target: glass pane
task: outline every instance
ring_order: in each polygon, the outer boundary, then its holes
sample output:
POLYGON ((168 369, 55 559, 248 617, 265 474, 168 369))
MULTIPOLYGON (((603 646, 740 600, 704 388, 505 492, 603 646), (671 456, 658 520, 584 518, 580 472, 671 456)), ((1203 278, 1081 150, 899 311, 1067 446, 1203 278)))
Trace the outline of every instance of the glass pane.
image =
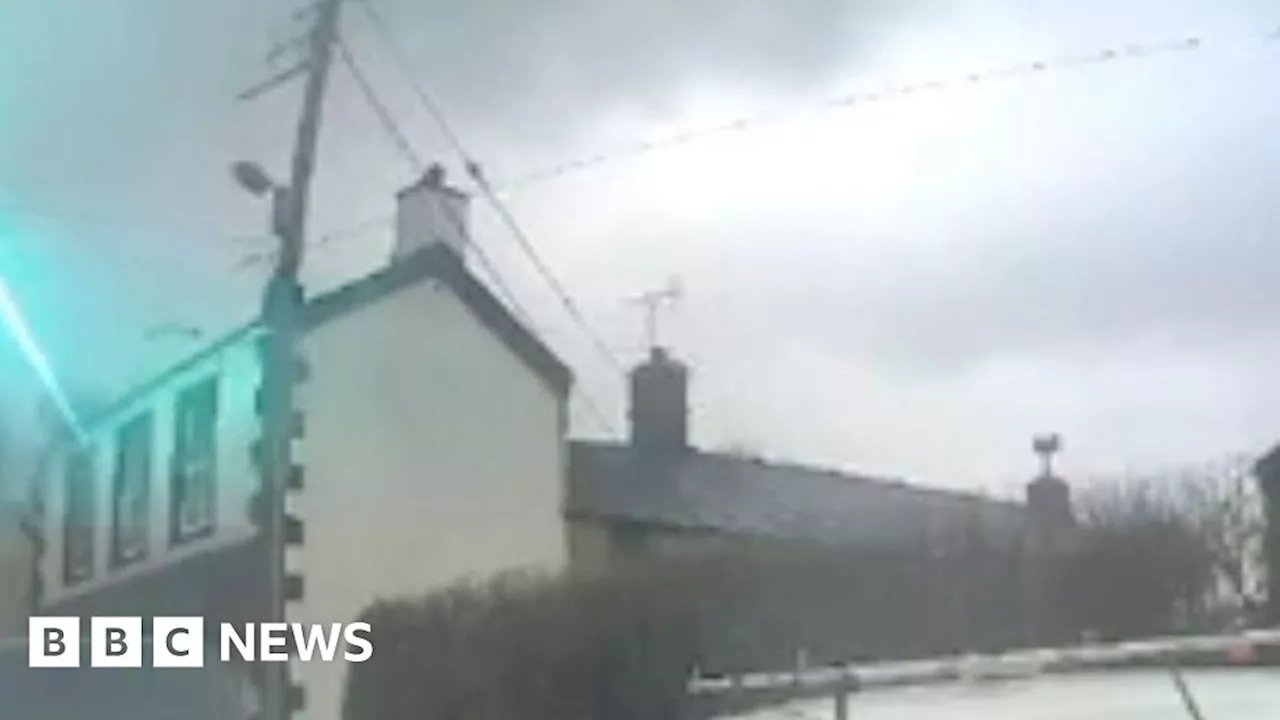
POLYGON ((81 579, 91 574, 94 554, 95 503, 92 470, 92 451, 87 449, 81 453, 70 458, 66 470, 66 490, 67 496, 65 537, 64 574, 67 579, 81 579))
POLYGON ((151 438, 151 420, 149 415, 133 421, 121 431, 115 492, 116 510, 116 554, 118 558, 133 559, 145 553, 149 499, 151 438))
POLYGON ((172 476, 171 530, 176 540, 195 532, 206 529, 212 524, 212 504, 217 403, 217 379, 212 377, 181 393, 176 411, 175 443, 172 476))

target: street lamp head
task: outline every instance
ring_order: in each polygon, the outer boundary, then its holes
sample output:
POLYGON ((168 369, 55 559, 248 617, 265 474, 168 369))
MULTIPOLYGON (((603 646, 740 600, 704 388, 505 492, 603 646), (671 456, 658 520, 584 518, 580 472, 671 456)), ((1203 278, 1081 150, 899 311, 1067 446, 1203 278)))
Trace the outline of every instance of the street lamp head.
POLYGON ((232 175, 240 186, 255 196, 261 197, 275 188, 276 184, 256 162, 238 161, 232 165, 232 175))

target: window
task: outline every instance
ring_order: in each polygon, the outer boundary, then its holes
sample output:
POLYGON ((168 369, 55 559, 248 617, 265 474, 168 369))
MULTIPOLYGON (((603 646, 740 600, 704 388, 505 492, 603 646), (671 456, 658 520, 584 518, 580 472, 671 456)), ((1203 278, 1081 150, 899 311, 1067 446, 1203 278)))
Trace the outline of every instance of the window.
POLYGON ((63 559, 64 583, 70 584, 90 578, 93 573, 95 558, 96 503, 93 468, 93 451, 89 448, 84 448, 79 452, 69 457, 65 469, 65 487, 66 507, 64 527, 64 552, 63 559))
POLYGON ((176 543, 207 535, 213 529, 216 492, 216 423, 218 408, 218 387, 216 378, 211 378, 184 391, 178 398, 175 413, 175 435, 170 480, 170 539, 176 543))
POLYGON ((147 414, 130 421, 119 433, 113 489, 113 521, 112 554, 113 564, 122 565, 145 557, 148 544, 151 464, 152 424, 151 416, 147 414))

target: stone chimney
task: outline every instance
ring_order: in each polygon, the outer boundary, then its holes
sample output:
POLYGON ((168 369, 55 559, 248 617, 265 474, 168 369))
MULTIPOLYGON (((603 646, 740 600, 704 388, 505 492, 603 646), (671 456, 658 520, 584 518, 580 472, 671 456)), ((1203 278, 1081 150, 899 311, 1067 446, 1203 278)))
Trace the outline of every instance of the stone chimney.
POLYGON ((1056 435, 1047 435, 1034 438, 1033 448, 1042 461, 1041 472, 1027 485, 1026 502, 1033 541, 1043 551, 1058 554, 1069 549, 1076 527, 1069 484, 1054 474, 1051 459, 1061 450, 1061 439, 1056 435))
POLYGON ((648 360, 632 370, 630 374, 630 426, 632 448, 638 452, 651 455, 675 455, 688 450, 688 371, 685 365, 671 358, 664 348, 653 347, 648 360))
POLYGON ((433 164, 419 181, 397 193, 396 232, 392 261, 397 261, 422 248, 441 243, 449 246, 461 257, 465 258, 469 241, 468 212, 470 199, 468 195, 446 184, 444 168, 438 164, 433 164))
POLYGON ((1072 505, 1070 485, 1054 473, 1052 459, 1061 449, 1061 437, 1054 434, 1035 437, 1032 448, 1041 460, 1040 472, 1026 486, 1027 540, 1032 559, 1027 577, 1029 596, 1029 631, 1037 643, 1059 644, 1071 641, 1078 636, 1067 601, 1072 595, 1069 570, 1071 555, 1076 545, 1078 528, 1072 505))
POLYGON ((1054 476, 1041 476, 1034 479, 1027 487, 1027 506, 1031 521, 1035 526, 1035 533, 1049 545, 1057 548, 1061 548, 1076 528, 1069 485, 1062 479, 1054 476))

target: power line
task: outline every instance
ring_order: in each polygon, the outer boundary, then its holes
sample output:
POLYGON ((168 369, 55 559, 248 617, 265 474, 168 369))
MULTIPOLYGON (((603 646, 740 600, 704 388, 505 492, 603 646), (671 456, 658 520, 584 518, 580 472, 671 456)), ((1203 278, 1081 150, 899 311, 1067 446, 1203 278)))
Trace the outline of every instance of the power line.
MULTIPOLYGON (((882 86, 880 90, 841 94, 815 103, 820 110, 890 102, 928 93, 1119 61, 1145 59, 1210 47, 1214 44, 1195 35, 1175 40, 1118 45, 1078 54, 1037 60, 906 84, 882 86)), ((797 112, 783 110, 741 117, 714 125, 650 141, 639 141, 496 181, 493 186, 498 193, 513 190, 655 152, 668 150, 721 134, 753 129, 761 125, 777 122, 797 112)), ((125 218, 100 216, 0 203, 0 214, 59 223, 130 228, 146 227, 156 222, 171 223, 187 222, 187 218, 125 218)), ((458 136, 437 104, 414 82, 413 88, 419 100, 455 150, 461 146, 458 136)), ((403 73, 412 77, 407 59, 391 39, 389 29, 369 0, 361 3, 372 24, 392 52, 403 73)), ((1263 42, 1280 41, 1280 26, 1256 36, 1263 42)))
MULTIPOLYGON (((414 150, 411 143, 358 65, 345 42, 339 37, 337 42, 340 58, 351 73, 363 97, 374 112, 384 131, 419 175, 426 170, 426 164, 414 150)), ((511 305, 527 326, 533 328, 532 316, 521 304, 495 265, 479 244, 472 239, 465 224, 450 207, 446 206, 446 214, 472 250, 487 272, 511 305)), ((616 434, 616 430, 600 407, 590 395, 580 389, 579 396, 589 413, 608 432, 616 434)))
MULTIPOLYGON (((930 93, 952 90, 1057 72, 1079 69, 1102 64, 1132 60, 1142 60, 1199 50, 1211 44, 1196 35, 1171 40, 1117 45, 1077 54, 1040 59, 909 83, 884 85, 878 90, 848 92, 816 102, 817 109, 823 111, 891 102, 930 93)), ((724 134, 753 130, 763 125, 773 124, 802 112, 792 109, 772 111, 748 116, 654 140, 640 141, 515 176, 499 183, 498 190, 509 191, 656 152, 665 151, 724 134)), ((1267 42, 1280 41, 1280 26, 1251 39, 1267 42)), ((366 12, 371 11, 366 0, 366 12)))
POLYGON ((376 116, 384 132, 393 142, 401 153, 414 168, 415 172, 421 174, 427 166, 413 148, 407 137, 399 127, 390 111, 381 100, 365 75, 356 62, 344 40, 339 37, 337 44, 341 59, 355 81, 363 97, 376 116))
POLYGON ((620 374, 625 374, 624 364, 593 328, 576 302, 548 266, 523 229, 484 175, 479 165, 468 152, 444 115, 413 71, 377 10, 369 0, 365 0, 361 6, 392 55, 401 72, 409 82, 415 94, 436 123, 449 144, 464 163, 467 171, 508 230, 512 233, 521 249, 550 288, 569 315, 591 341, 597 351, 620 374))
MULTIPOLYGON (((878 91, 852 92, 819 101, 816 105, 820 110, 890 102, 927 93, 1118 61, 1144 59, 1200 49, 1214 44, 1193 35, 1177 40, 1119 45, 1083 53, 1020 63, 913 83, 884 86, 878 91)), ((572 174, 697 142, 720 134, 750 130, 761 125, 777 122, 800 111, 782 110, 742 117, 651 141, 639 141, 496 181, 492 184, 496 191, 503 192, 554 180, 572 174)), ((186 218, 128 218, 100 216, 0 203, 0 214, 66 224, 139 228, 159 222, 168 223, 186 222, 186 218)), ((461 145, 457 135, 438 105, 414 83, 413 88, 419 100, 456 151, 461 145)), ((390 32, 369 0, 362 4, 373 25, 393 53, 403 73, 412 77, 407 59, 390 39, 390 32)), ((1280 41, 1280 26, 1257 36, 1264 42, 1280 41)), ((379 222, 385 219, 380 217, 369 222, 379 222)))
MULTIPOLYGON (((420 81, 371 0, 365 0, 360 6, 420 101, 503 223, 509 229, 523 251, 571 317, 587 335, 600 353, 618 371, 624 374, 623 364, 592 328, 577 304, 547 266, 528 237, 461 141, 444 114, 420 81)), ((1074 56, 1028 62, 955 76, 887 87, 877 91, 849 93, 831 98, 820 104, 821 109, 833 109, 887 102, 926 93, 1040 74, 1048 71, 1077 68, 1125 59, 1140 59, 1199 49, 1203 43, 1199 37, 1186 37, 1171 42, 1137 43, 1074 56)), ((681 146, 719 134, 744 131, 780 120, 785 113, 772 112, 733 120, 704 130, 686 132, 663 140, 641 142, 613 151, 601 153, 516 178, 503 184, 503 189, 511 189, 649 153, 681 146)), ((1263 39, 1270 41, 1280 37, 1280 28, 1264 34, 1263 39)))
POLYGON ((411 80, 410 84, 419 101, 431 117, 449 144, 469 162, 460 139, 440 107, 418 82, 414 81, 415 77, 408 59, 394 40, 392 34, 371 0, 364 0, 361 4, 363 11, 383 43, 389 50, 401 73, 411 80))
MULTIPOLYGON (((408 138, 400 128, 394 117, 378 95, 370 82, 357 63, 345 42, 339 37, 338 46, 340 57, 355 81, 363 97, 378 119, 385 133, 393 142, 402 155, 420 176, 426 169, 426 163, 416 152, 408 138)), ((500 290, 526 323, 532 326, 532 317, 520 304, 515 295, 484 250, 471 238, 464 222, 454 212, 449 212, 450 221, 473 249, 477 258, 500 290)))
MULTIPOLYGON (((395 215, 385 214, 321 234, 317 239, 308 242, 309 250, 321 250, 333 244, 363 237, 370 230, 391 224, 395 215)), ((275 250, 267 250, 260 252, 254 252, 242 258, 237 264, 236 269, 243 269, 274 260, 275 256, 275 250)), ((269 240, 268 236, 243 238, 249 240, 269 240)))
POLYGON ((542 276, 567 312, 589 338, 600 355, 621 375, 625 375, 626 370, 622 362, 604 340, 596 333, 576 302, 555 276, 543 260, 522 228, 485 178, 478 166, 473 163, 468 166, 469 172, 499 217, 515 238, 527 257, 542 276))

